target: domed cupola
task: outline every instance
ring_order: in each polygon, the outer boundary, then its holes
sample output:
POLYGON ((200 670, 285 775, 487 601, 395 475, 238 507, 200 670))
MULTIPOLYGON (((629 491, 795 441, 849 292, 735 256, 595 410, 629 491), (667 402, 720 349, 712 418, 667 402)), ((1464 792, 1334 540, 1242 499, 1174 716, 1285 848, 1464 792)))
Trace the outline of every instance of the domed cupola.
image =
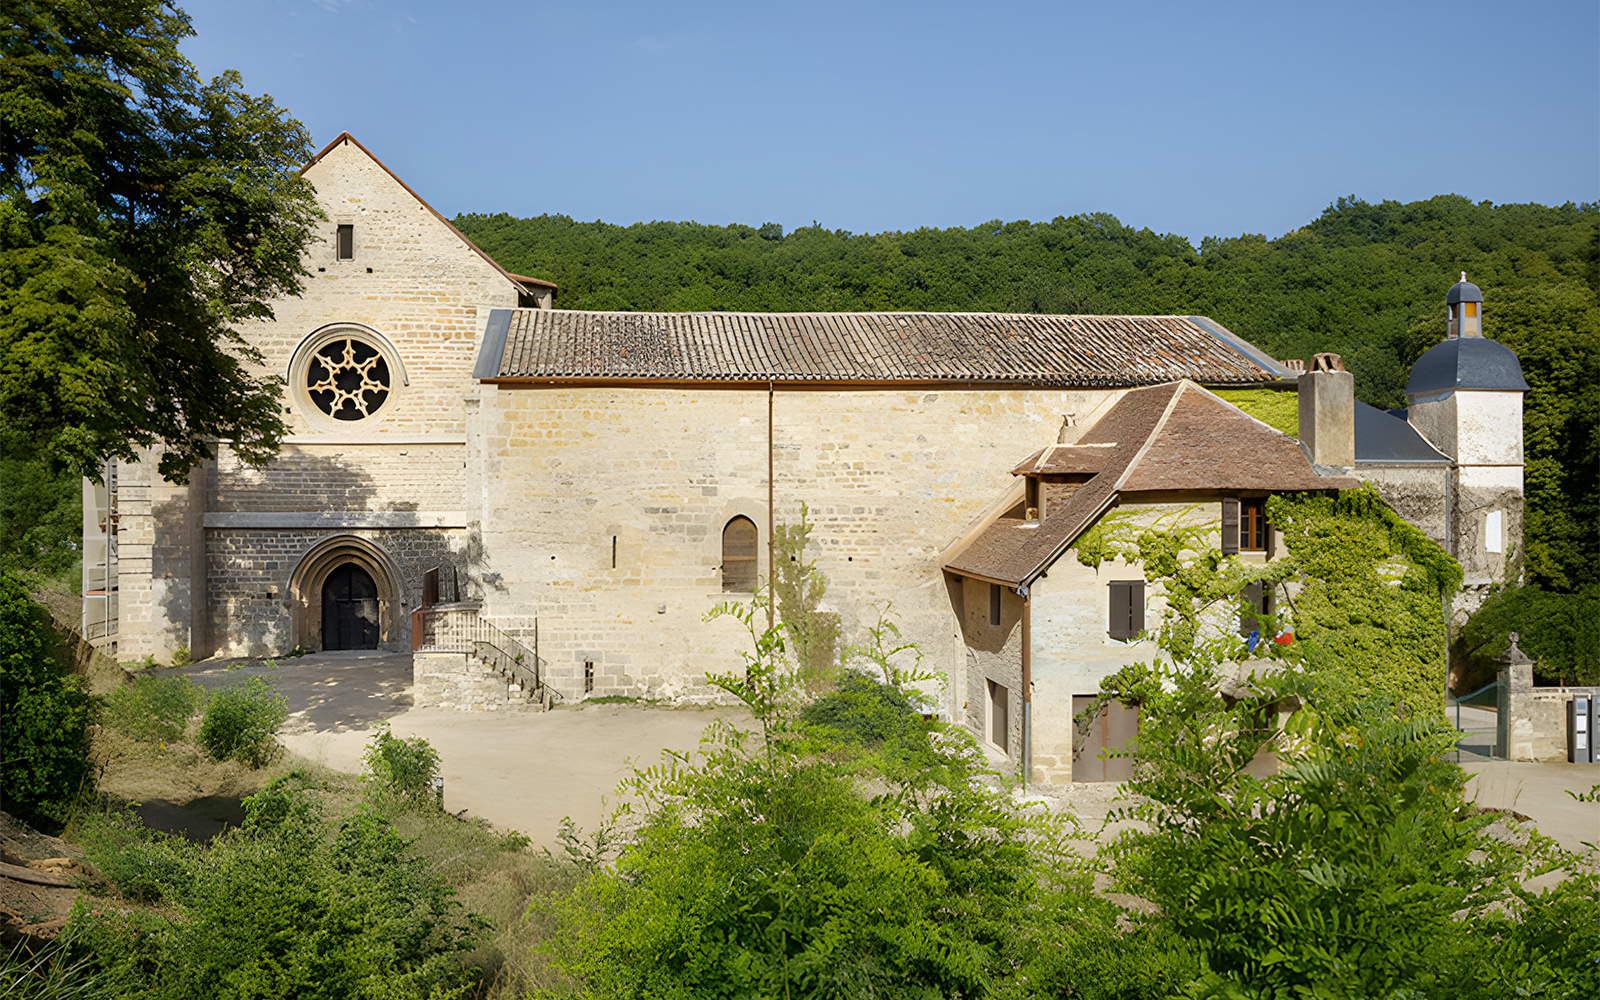
POLYGON ((1483 337, 1482 329, 1482 291, 1467 280, 1464 272, 1461 280, 1449 290, 1446 300, 1448 315, 1447 339, 1430 349, 1413 365, 1406 389, 1407 398, 1414 403, 1421 397, 1435 396, 1461 390, 1508 391, 1524 392, 1528 389, 1517 357, 1508 347, 1483 337))

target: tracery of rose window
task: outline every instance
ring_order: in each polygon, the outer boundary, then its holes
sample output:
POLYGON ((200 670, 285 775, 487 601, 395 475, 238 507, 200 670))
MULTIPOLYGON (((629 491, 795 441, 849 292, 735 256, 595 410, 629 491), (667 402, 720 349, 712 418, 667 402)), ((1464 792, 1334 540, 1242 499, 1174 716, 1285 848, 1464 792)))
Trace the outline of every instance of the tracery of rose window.
POLYGON ((340 420, 359 420, 371 416, 384 404, 390 392, 390 374, 386 361, 378 350, 360 340, 345 338, 332 341, 315 352, 307 365, 306 384, 309 397, 322 412, 340 420))

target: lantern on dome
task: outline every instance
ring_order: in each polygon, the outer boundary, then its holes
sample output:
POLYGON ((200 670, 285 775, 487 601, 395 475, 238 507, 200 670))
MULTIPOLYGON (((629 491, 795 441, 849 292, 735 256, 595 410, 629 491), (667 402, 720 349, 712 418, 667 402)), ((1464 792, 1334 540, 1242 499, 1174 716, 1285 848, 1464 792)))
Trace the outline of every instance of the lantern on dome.
POLYGON ((1483 296, 1480 288, 1466 280, 1466 273, 1461 272, 1461 281, 1452 287, 1447 294, 1448 326, 1447 339, 1470 337, 1482 337, 1482 310, 1483 296))

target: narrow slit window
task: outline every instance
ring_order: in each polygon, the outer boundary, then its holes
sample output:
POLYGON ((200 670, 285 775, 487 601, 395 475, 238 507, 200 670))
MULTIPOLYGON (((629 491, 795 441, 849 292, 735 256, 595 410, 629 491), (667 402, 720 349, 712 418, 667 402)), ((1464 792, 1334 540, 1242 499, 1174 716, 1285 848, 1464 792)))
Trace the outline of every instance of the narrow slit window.
POLYGON ((354 253, 353 224, 341 224, 337 226, 336 247, 337 260, 353 260, 354 253))
POLYGON ((611 569, 617 569, 617 536, 612 536, 611 541, 611 569))
POLYGON ((729 521, 725 527, 722 536, 722 588, 725 592, 754 593, 757 581, 758 534, 754 522, 742 515, 729 521))
POLYGON ((989 592, 989 624, 996 627, 1001 624, 1002 601, 1002 588, 997 584, 991 584, 989 592))
POLYGON ((594 661, 590 660, 584 660, 584 693, 592 693, 594 686, 594 661))

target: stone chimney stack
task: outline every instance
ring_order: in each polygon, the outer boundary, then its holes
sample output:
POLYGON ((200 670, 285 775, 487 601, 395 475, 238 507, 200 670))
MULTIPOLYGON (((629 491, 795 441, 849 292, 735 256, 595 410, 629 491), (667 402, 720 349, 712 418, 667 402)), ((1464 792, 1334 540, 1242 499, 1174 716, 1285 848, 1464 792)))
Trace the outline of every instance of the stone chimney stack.
POLYGON ((1354 446, 1354 374, 1345 370, 1339 354, 1324 353, 1315 355, 1309 372, 1300 375, 1297 384, 1299 433, 1302 445, 1314 466, 1338 470, 1340 476, 1355 465, 1354 446))

